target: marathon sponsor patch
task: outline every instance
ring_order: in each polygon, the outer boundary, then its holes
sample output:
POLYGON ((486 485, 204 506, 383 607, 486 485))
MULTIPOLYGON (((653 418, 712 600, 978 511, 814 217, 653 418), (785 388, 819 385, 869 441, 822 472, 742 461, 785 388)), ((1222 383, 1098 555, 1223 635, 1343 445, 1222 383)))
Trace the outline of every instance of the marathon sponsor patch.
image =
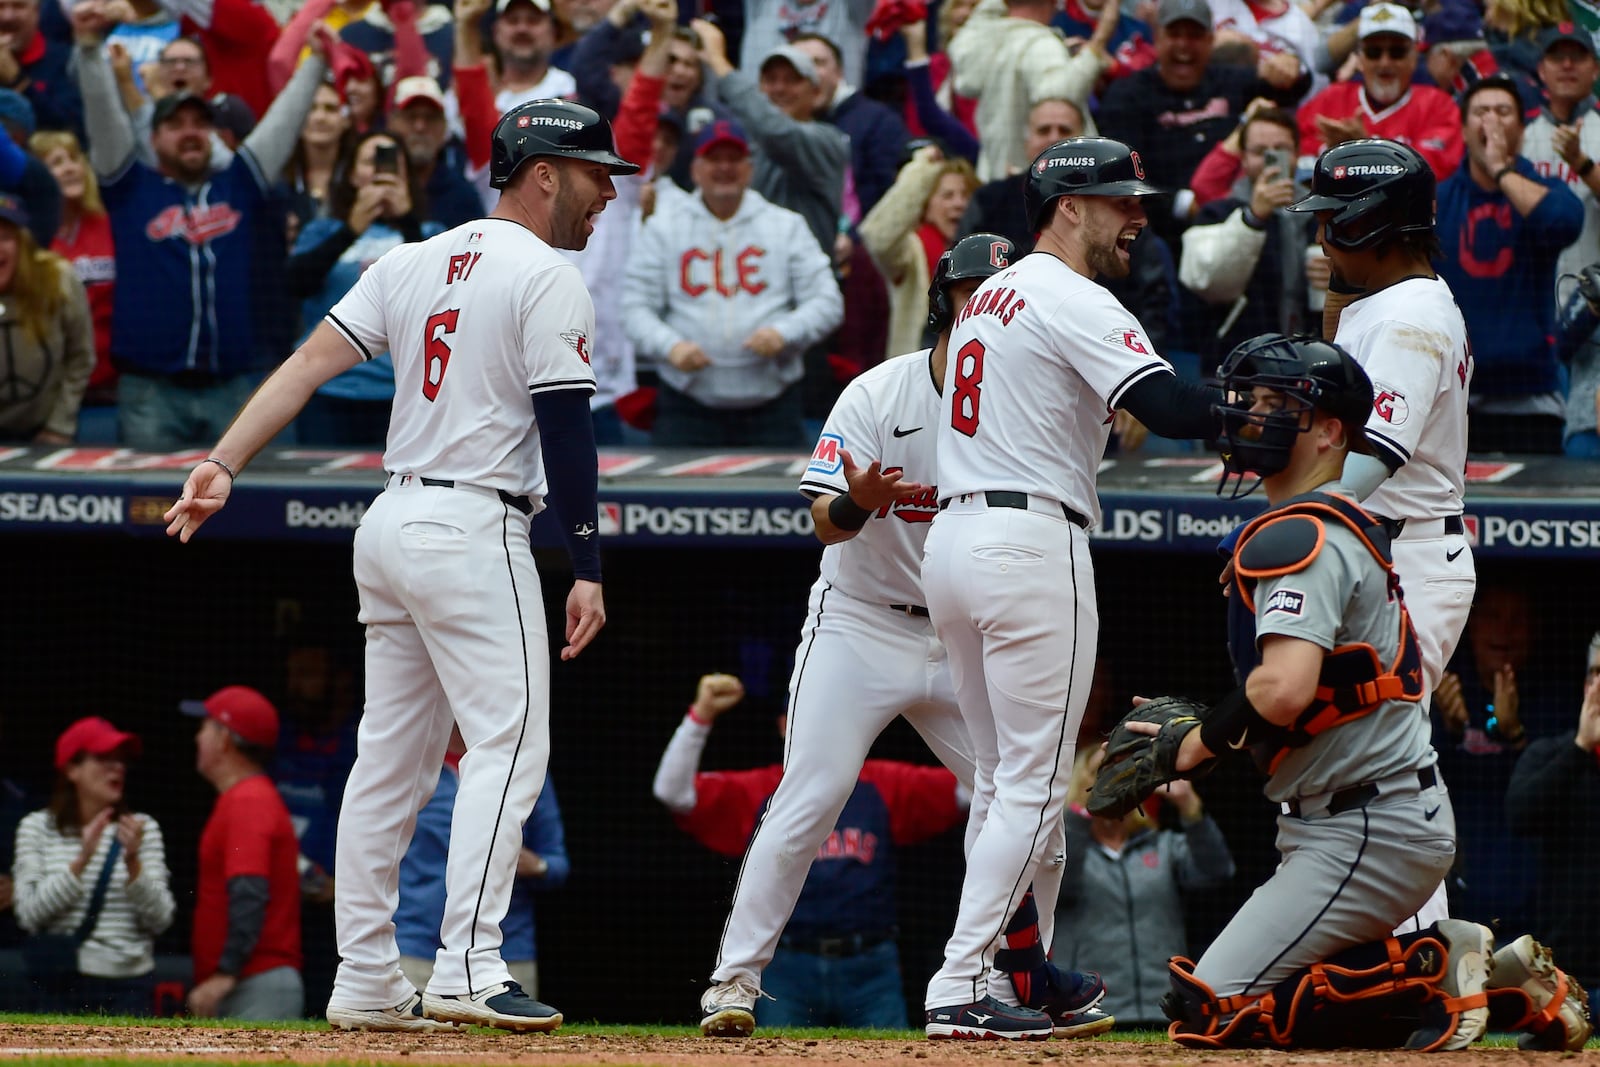
POLYGON ((843 462, 841 454, 844 444, 841 435, 825 433, 819 439, 807 468, 807 474, 836 475, 842 472, 843 462))
POLYGON ((1281 613, 1296 616, 1301 616, 1305 600, 1305 595, 1301 592, 1289 589, 1280 589, 1273 592, 1267 601, 1263 614, 1281 613))
POLYGON ((1409 415, 1409 407, 1403 394, 1380 382, 1374 382, 1374 410, 1377 415, 1392 426, 1401 426, 1406 422, 1409 415))

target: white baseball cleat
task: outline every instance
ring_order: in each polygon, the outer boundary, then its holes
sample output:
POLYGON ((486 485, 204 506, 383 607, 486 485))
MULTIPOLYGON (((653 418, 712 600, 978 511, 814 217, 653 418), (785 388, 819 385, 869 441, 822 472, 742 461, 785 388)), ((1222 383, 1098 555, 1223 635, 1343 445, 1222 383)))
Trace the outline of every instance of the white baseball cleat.
POLYGON ((350 1031, 423 1032, 454 1031, 455 1025, 426 1017, 423 1013, 421 994, 413 993, 404 1001, 392 1007, 381 1009, 361 1009, 329 1005, 324 1016, 335 1029, 350 1031))
POLYGON ((701 999, 702 1020, 701 1031, 705 1037, 749 1037, 755 1030, 754 1006, 757 999, 762 995, 758 985, 749 979, 741 976, 718 983, 709 988, 701 999))
POLYGON ((1438 1050, 1453 1051, 1467 1048, 1483 1036, 1488 1025, 1488 1011, 1485 990, 1495 963, 1493 933, 1483 925, 1463 920, 1445 919, 1434 925, 1446 944, 1448 955, 1445 974, 1440 985, 1441 990, 1452 1000, 1472 998, 1482 1001, 1480 1005, 1459 1010, 1456 1030, 1438 1050))
POLYGON ((1519 1049, 1581 1051, 1593 1030, 1587 992, 1581 983, 1576 982, 1555 966, 1551 951, 1526 933, 1494 953, 1493 976, 1488 984, 1491 989, 1518 988, 1529 997, 1535 1012, 1544 1013, 1559 995, 1563 1001, 1552 1013, 1551 1025, 1540 1033, 1528 1032, 1518 1036, 1519 1049))
POLYGON ((426 992, 422 994, 422 1009, 429 1018, 445 1022, 485 1026, 514 1031, 553 1031, 563 1023, 563 1016, 559 1011, 528 996, 516 981, 497 984, 475 993, 443 995, 426 992))

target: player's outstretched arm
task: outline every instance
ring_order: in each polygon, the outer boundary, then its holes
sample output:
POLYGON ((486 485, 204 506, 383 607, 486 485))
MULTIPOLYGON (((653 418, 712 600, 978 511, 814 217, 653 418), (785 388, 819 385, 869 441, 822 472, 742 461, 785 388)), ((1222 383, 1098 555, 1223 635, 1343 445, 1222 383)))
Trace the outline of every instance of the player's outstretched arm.
POLYGON ((858 467, 848 450, 840 449, 840 456, 849 490, 846 494, 821 494, 813 500, 811 510, 816 534, 824 544, 833 544, 851 539, 861 530, 872 513, 899 500, 925 491, 928 487, 905 479, 899 469, 883 470, 879 461, 874 461, 864 470, 858 467))
POLYGON ((324 321, 300 349, 267 378, 237 415, 208 458, 191 471, 178 501, 164 514, 168 533, 187 543, 200 526, 224 506, 231 492, 233 477, 296 416, 319 386, 360 362, 356 348, 324 321))
POLYGON ((575 581, 566 603, 566 623, 565 636, 568 644, 561 650, 561 659, 565 661, 573 659, 588 646, 604 625, 606 620, 601 583, 579 579, 575 581))

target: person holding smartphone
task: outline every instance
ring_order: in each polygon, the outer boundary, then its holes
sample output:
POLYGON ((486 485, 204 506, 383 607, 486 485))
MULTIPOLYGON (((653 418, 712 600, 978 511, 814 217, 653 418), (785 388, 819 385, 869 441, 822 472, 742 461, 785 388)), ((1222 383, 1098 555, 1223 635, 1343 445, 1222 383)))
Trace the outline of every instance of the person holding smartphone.
MULTIPOLYGON (((389 133, 374 130, 359 138, 338 168, 329 192, 327 217, 308 222, 301 231, 287 265, 291 294, 302 300, 304 333, 308 333, 349 290, 367 267, 392 248, 440 233, 446 227, 427 217, 425 195, 399 142, 389 133)), ((382 448, 394 391, 392 363, 386 353, 326 382, 310 400, 296 422, 295 431, 300 444, 382 448)))

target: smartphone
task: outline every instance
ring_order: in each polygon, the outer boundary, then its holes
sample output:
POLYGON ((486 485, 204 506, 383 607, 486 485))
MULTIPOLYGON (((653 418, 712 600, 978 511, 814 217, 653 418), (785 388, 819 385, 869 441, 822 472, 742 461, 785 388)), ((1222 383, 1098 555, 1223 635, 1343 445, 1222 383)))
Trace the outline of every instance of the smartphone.
POLYGON ((1286 148, 1271 148, 1263 150, 1264 171, 1277 169, 1279 180, 1294 179, 1294 165, 1293 150, 1286 148))
POLYGON ((385 142, 374 145, 373 158, 373 168, 376 173, 398 174, 399 170, 398 155, 399 147, 391 142, 385 142))

